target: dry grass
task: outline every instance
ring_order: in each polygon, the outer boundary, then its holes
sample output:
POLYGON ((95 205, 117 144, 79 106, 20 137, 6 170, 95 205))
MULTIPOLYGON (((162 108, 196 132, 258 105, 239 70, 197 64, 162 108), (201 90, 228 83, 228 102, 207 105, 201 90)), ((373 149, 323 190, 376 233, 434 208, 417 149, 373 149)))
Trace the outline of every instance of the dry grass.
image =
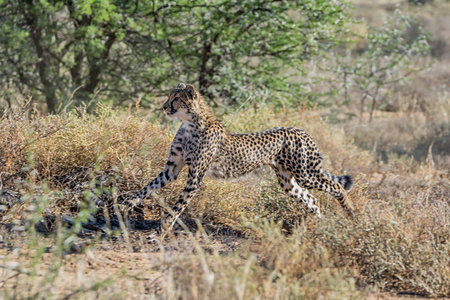
MULTIPOLYGON (((111 205, 113 201, 121 201, 146 183, 162 169, 173 134, 127 111, 120 112, 101 106, 95 115, 88 115, 81 112, 49 117, 9 115, 2 118, 2 190, 21 192, 22 199, 2 197, 1 251, 3 260, 0 274, 3 298, 90 298, 239 299, 279 299, 296 298, 359 299, 376 290, 412 293, 429 296, 450 296, 450 187, 448 170, 438 170, 428 163, 411 167, 410 160, 392 157, 389 163, 377 162, 371 154, 356 147, 341 126, 331 126, 321 121, 321 111, 277 111, 268 107, 238 112, 227 126, 234 132, 246 132, 266 129, 273 126, 295 126, 308 130, 325 156, 325 168, 335 173, 350 173, 356 178, 356 185, 350 196, 358 210, 357 218, 353 221, 346 218, 336 201, 329 195, 317 192, 324 215, 321 223, 306 213, 300 204, 287 197, 279 190, 272 174, 265 171, 260 175, 233 182, 218 182, 207 179, 202 190, 185 215, 186 229, 158 244, 147 244, 145 237, 152 231, 148 221, 158 219, 163 212, 155 199, 147 199, 143 213, 130 214, 131 227, 119 224, 111 205), (110 234, 97 234, 87 229, 85 225, 98 225, 110 213, 110 234), (46 238, 38 231, 44 215, 57 218, 46 238), (280 224, 273 220, 283 220, 296 225, 291 235, 284 233, 280 224), (106 207, 97 211, 92 203, 92 194, 105 200, 106 207), (75 220, 70 228, 56 217, 69 215, 75 220), (22 151, 11 151, 10 145, 22 151)), ((184 174, 177 182, 159 193, 159 198, 169 203, 175 200, 183 186, 184 174)))

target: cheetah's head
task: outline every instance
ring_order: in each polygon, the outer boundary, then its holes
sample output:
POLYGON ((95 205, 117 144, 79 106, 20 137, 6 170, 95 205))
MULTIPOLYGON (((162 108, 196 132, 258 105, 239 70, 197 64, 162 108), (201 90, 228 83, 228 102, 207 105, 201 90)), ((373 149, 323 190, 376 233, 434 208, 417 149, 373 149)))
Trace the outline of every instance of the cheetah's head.
POLYGON ((184 83, 180 83, 177 87, 170 92, 168 99, 164 104, 163 107, 167 115, 171 117, 176 117, 183 120, 190 120, 198 107, 198 94, 193 85, 185 85, 184 83))

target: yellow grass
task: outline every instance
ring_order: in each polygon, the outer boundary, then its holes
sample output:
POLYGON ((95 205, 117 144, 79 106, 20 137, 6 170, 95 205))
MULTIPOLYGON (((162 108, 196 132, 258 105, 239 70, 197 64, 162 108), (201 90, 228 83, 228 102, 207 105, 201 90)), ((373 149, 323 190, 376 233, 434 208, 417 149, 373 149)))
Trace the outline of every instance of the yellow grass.
MULTIPOLYGON (((234 116, 224 116, 225 122, 232 118, 228 126, 232 132, 247 132, 266 129, 275 126, 295 126, 306 130, 312 135, 324 155, 326 169, 336 174, 349 173, 357 180, 350 196, 359 212, 355 220, 348 220, 336 201, 328 195, 316 191, 323 213, 322 222, 306 213, 302 205, 282 194, 270 169, 236 182, 205 180, 202 190, 182 218, 187 227, 165 240, 148 243, 145 236, 154 234, 148 222, 159 219, 164 212, 154 198, 146 200, 143 212, 131 213, 120 225, 112 205, 114 201, 120 203, 158 174, 164 165, 173 133, 161 126, 150 123, 130 110, 121 112, 100 106, 94 116, 80 112, 59 116, 39 117, 7 116, 1 120, 2 189, 19 191, 23 198, 2 203, 0 234, 2 238, 0 281, 2 298, 90 298, 239 299, 282 299, 295 298, 360 299, 377 290, 403 292, 429 296, 450 296, 450 190, 448 170, 438 170, 428 164, 413 166, 402 158, 393 158, 388 165, 376 161, 369 152, 357 148, 341 126, 330 126, 321 120, 322 111, 277 111, 268 107, 240 112, 234 116), (81 226, 88 223, 95 225, 107 215, 112 221, 109 234, 96 233, 81 226), (43 216, 53 216, 53 226, 49 232, 42 233, 43 216), (93 203, 93 194, 105 200, 106 207, 96 212, 93 203), (295 225, 292 234, 281 229, 281 219, 295 225), (70 215, 76 219, 71 228, 59 219, 70 215)), ((169 204, 175 201, 184 184, 185 173, 173 184, 160 192, 158 198, 169 204)))

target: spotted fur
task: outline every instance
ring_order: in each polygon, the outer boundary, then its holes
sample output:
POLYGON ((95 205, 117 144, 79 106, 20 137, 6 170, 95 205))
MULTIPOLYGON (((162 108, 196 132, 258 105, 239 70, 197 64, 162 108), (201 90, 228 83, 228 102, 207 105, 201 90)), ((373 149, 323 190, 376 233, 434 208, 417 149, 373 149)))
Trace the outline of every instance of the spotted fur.
POLYGON ((279 183, 286 193, 303 203, 311 213, 316 214, 320 219, 320 213, 317 200, 307 189, 316 189, 327 192, 334 196, 351 217, 354 211, 344 189, 349 190, 353 187, 353 180, 349 175, 335 176, 323 170, 322 164, 323 158, 313 140, 305 131, 292 127, 278 127, 261 132, 246 134, 230 134, 222 123, 213 116, 202 97, 192 85, 179 84, 176 88, 171 91, 167 100, 163 106, 167 115, 181 119, 182 123, 173 141, 165 168, 158 176, 140 191, 129 201, 129 205, 138 205, 154 191, 177 179, 178 174, 186 165, 189 169, 186 186, 164 222, 168 228, 172 228, 177 219, 198 191, 206 174, 214 178, 230 178, 242 176, 264 165, 269 165, 275 172, 279 183))

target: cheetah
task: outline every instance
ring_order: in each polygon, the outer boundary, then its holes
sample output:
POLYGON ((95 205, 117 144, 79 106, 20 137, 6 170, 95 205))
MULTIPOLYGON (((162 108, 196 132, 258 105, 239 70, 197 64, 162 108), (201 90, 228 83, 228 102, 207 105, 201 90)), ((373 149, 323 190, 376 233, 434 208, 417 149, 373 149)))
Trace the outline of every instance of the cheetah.
POLYGON ((311 213, 321 216, 317 200, 307 189, 316 189, 327 192, 334 196, 349 215, 353 217, 354 209, 346 194, 353 186, 353 179, 349 175, 337 176, 331 174, 323 169, 322 164, 323 158, 312 138, 303 130, 292 127, 276 127, 265 131, 246 134, 232 134, 224 126, 211 112, 204 99, 196 90, 193 85, 187 85, 180 83, 175 89, 171 90, 168 100, 162 105, 167 116, 181 119, 182 123, 174 138, 166 164, 162 172, 127 202, 128 206, 137 206, 153 192, 176 180, 180 171, 187 165, 188 169, 187 183, 175 204, 162 223, 166 229, 171 230, 177 219, 193 198, 200 188, 205 175, 221 179, 240 177, 264 165, 268 165, 274 170, 280 186, 289 195, 302 202, 311 213))

